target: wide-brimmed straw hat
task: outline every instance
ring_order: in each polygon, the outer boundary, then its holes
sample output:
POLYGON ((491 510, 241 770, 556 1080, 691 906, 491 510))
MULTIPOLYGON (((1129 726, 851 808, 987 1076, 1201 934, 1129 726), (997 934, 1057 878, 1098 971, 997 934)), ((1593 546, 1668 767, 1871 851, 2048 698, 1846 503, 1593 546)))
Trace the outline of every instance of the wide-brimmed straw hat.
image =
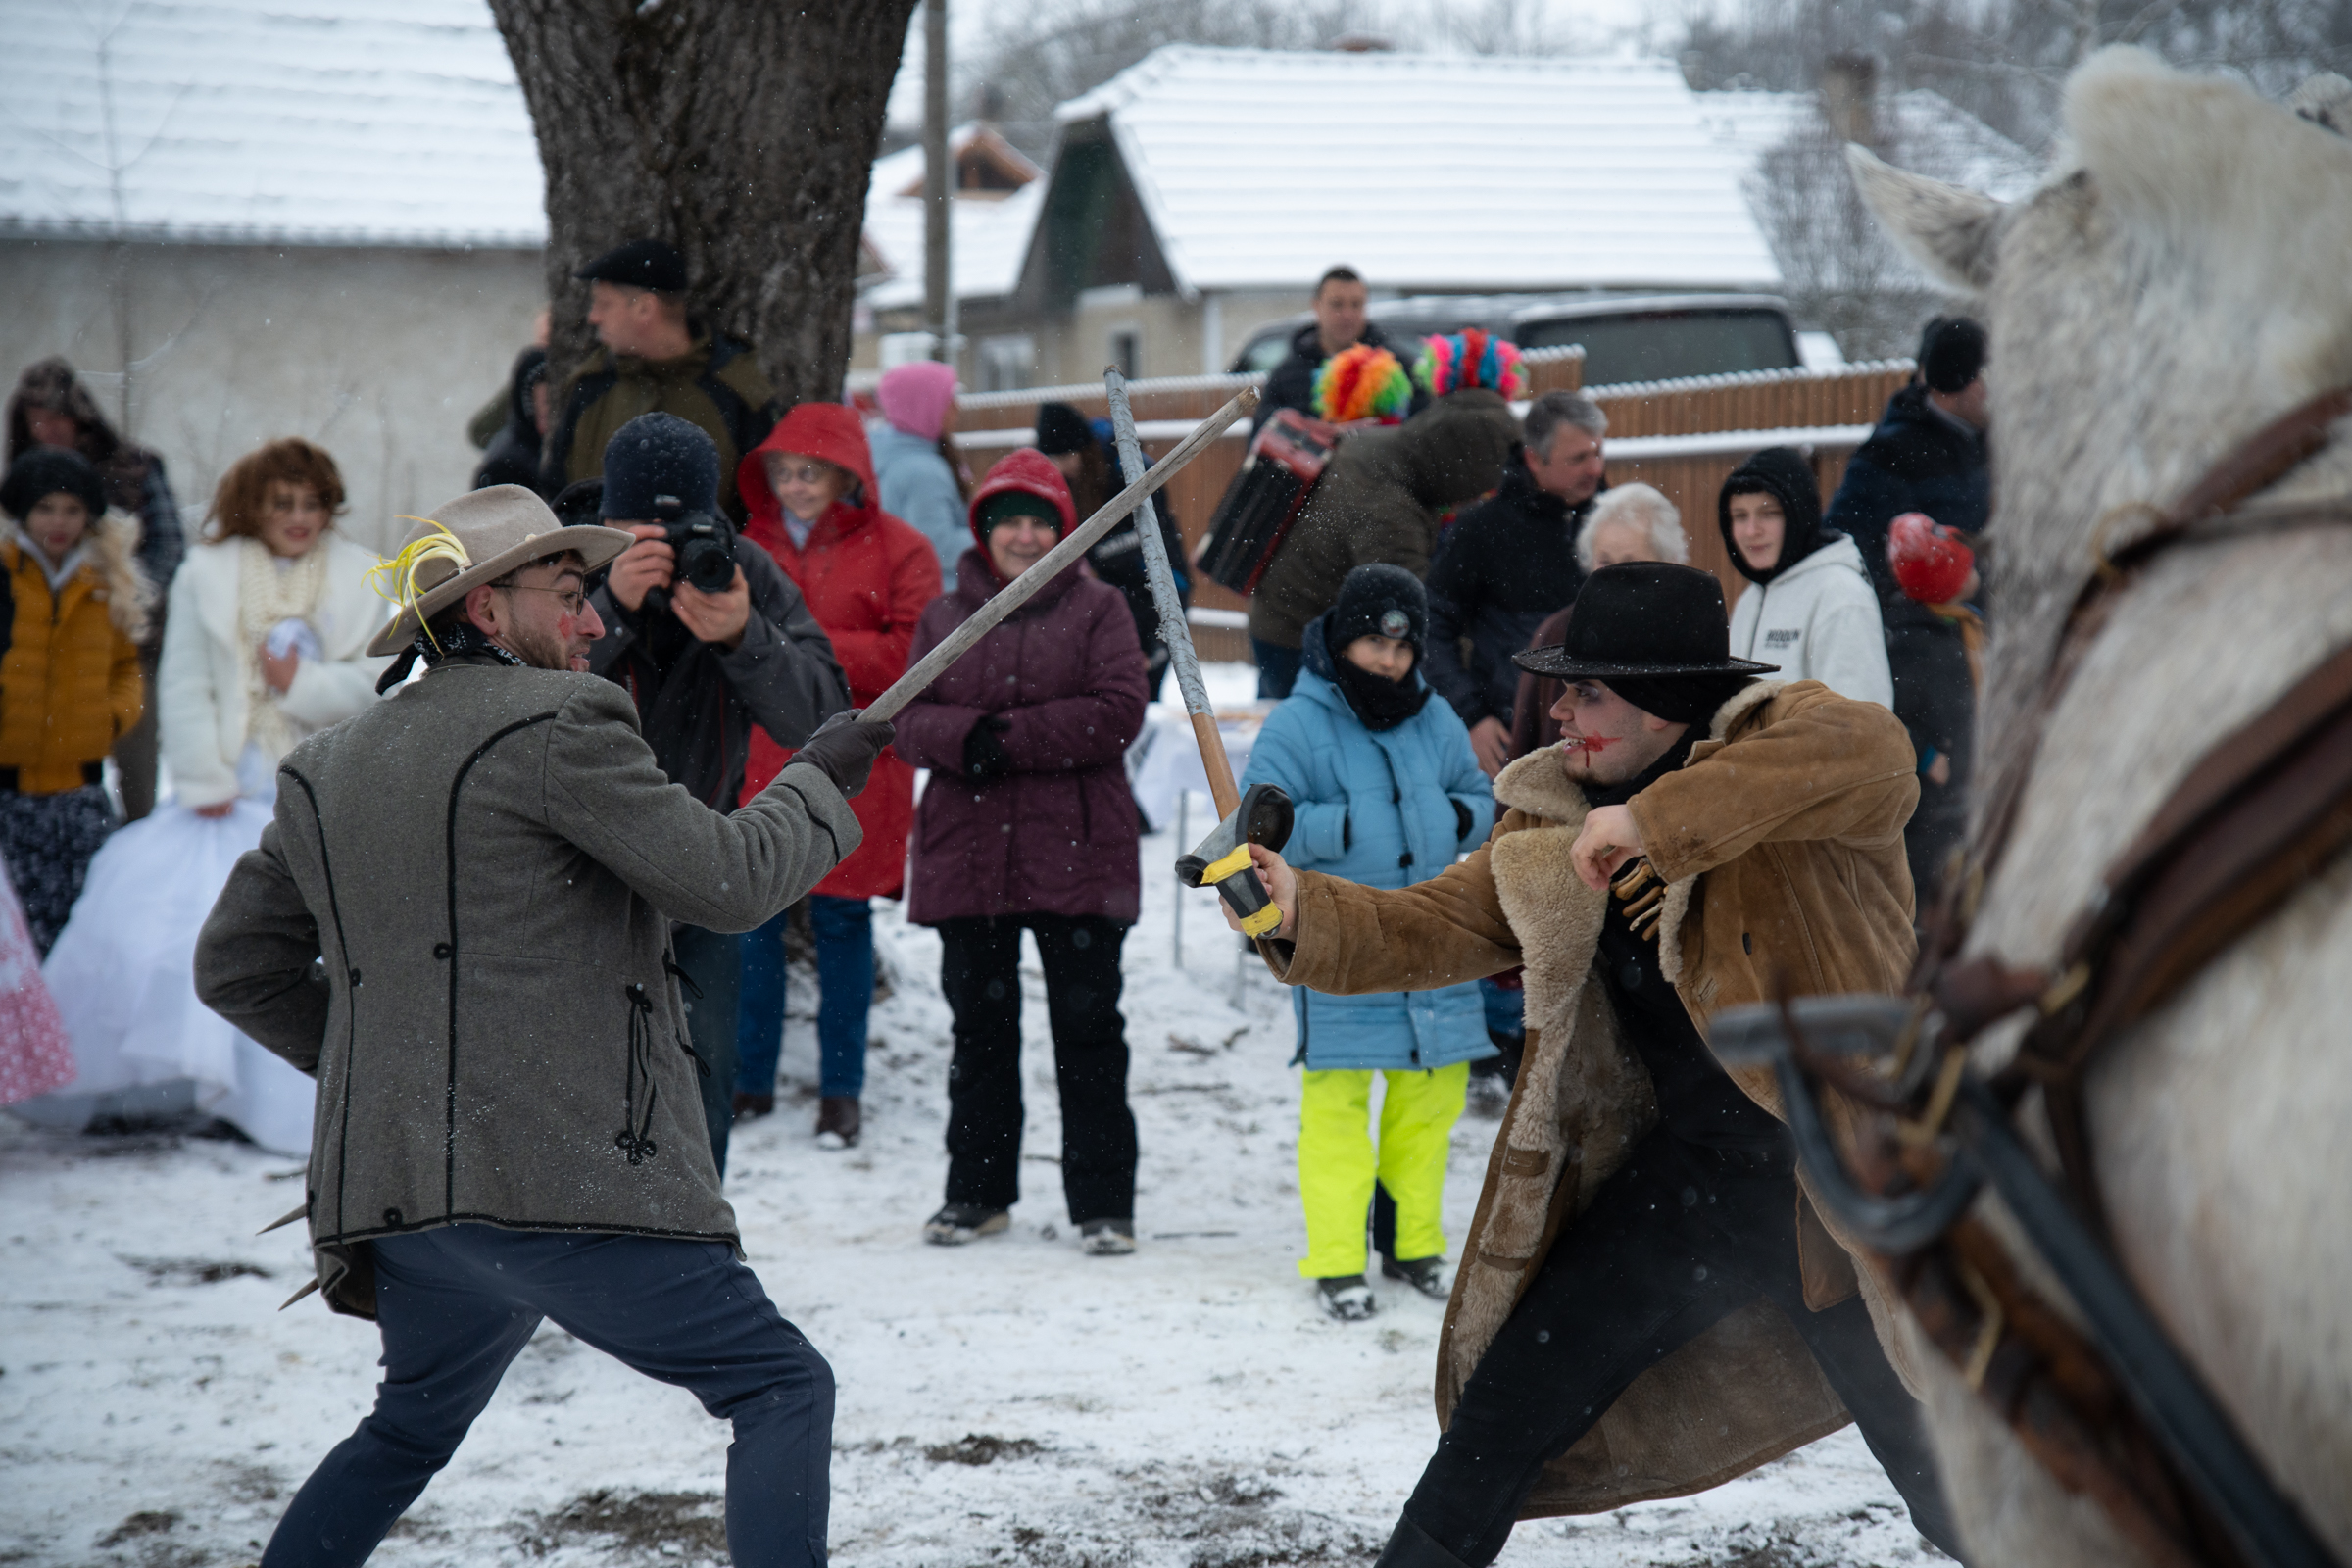
POLYGON ((396 554, 375 570, 376 588, 399 607, 398 614, 369 642, 368 655, 383 656, 400 652, 431 617, 471 590, 533 563, 565 553, 577 553, 588 571, 606 564, 637 540, 629 531, 594 525, 564 526, 538 494, 518 485, 497 485, 460 496, 415 523, 396 554))

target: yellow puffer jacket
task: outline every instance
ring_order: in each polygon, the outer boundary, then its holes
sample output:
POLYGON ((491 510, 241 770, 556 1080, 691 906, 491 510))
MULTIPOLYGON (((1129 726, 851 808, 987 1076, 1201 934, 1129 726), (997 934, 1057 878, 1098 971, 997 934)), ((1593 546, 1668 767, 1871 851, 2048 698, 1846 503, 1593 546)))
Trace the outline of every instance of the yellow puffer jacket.
POLYGON ((54 597, 36 552, 15 533, 0 541, 0 574, 4 574, 12 603, 3 627, 5 654, 0 656, 0 769, 14 770, 18 790, 35 796, 81 787, 118 739, 137 721, 143 705, 135 636, 143 630, 149 594, 133 563, 138 524, 123 514, 111 513, 92 531, 89 556, 54 597))

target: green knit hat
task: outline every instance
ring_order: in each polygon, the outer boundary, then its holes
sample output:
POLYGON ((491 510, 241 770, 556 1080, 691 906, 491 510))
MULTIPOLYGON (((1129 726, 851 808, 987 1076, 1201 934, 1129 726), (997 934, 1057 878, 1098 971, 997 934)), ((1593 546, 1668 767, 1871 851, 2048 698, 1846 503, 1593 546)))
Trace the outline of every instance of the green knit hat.
POLYGON ((978 519, 980 535, 984 538, 997 526, 1017 516, 1029 516, 1059 534, 1062 522, 1052 500, 1020 491, 1004 491, 989 497, 980 504, 978 519))

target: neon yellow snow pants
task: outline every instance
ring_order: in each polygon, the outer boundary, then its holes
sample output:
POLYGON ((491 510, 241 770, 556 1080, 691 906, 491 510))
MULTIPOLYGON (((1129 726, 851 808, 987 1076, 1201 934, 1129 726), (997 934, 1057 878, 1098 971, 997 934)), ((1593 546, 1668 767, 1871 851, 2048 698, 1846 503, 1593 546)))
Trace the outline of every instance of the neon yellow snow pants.
POLYGON ((1376 1151, 1370 1132, 1371 1070, 1304 1071, 1298 1146, 1298 1181, 1308 1233, 1308 1255, 1298 1265, 1301 1276, 1312 1279, 1362 1274, 1367 1266, 1366 1220, 1376 1179, 1388 1190, 1396 1206, 1396 1255, 1402 1260, 1440 1255, 1446 1250, 1441 1215, 1451 1130, 1464 1109, 1469 1064, 1459 1063, 1434 1070, 1388 1070, 1376 1151))

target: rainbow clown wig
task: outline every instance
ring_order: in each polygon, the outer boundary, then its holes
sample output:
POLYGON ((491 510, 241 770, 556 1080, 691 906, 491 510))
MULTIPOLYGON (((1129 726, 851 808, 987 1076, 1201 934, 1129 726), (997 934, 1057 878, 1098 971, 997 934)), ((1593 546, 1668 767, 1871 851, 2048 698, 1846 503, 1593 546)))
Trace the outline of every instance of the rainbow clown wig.
POLYGON ((1317 417, 1339 424, 1376 417, 1391 422, 1403 418, 1412 398, 1412 383, 1403 366, 1390 350, 1359 344, 1332 356, 1318 372, 1312 391, 1317 417))
POLYGON ((1429 337, 1415 368, 1415 377, 1433 398, 1477 387, 1492 390, 1511 401, 1523 396, 1525 380, 1519 367, 1520 355, 1515 345, 1472 327, 1460 333, 1429 337))

